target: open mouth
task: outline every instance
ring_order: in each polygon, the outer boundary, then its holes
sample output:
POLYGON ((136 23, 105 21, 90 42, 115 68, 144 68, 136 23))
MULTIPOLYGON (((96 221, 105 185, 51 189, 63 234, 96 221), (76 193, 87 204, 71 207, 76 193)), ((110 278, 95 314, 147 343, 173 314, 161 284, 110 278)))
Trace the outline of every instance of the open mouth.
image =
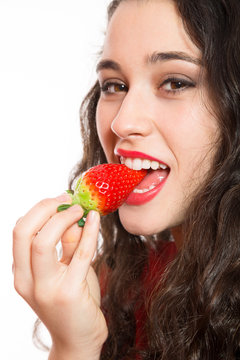
POLYGON ((133 191, 129 196, 126 202, 128 204, 135 205, 139 205, 148 201, 149 201, 160 191, 168 176, 171 169, 165 164, 154 160, 154 161, 148 159, 134 158, 120 156, 120 162, 130 168, 136 170, 147 169, 148 173, 137 187, 133 191))

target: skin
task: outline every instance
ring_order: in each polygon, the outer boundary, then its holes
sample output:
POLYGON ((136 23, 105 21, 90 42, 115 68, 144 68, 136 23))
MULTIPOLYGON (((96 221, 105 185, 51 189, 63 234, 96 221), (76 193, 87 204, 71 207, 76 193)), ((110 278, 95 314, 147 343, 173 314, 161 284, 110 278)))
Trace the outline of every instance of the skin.
MULTIPOLYGON (((101 59, 111 59, 120 65, 121 69, 99 69, 99 79, 101 86, 108 80, 115 80, 125 85, 123 89, 117 85, 118 92, 110 95, 102 91, 97 110, 97 126, 100 139, 109 162, 118 162, 118 158, 113 154, 116 147, 144 152, 167 163, 171 169, 169 177, 161 192, 149 203, 139 206, 123 205, 119 211, 121 221, 127 230, 134 233, 148 234, 174 227, 177 234, 184 217, 185 210, 193 194, 204 179, 206 173, 210 167, 213 154, 212 150, 218 131, 217 124, 206 108, 205 100, 208 96, 201 67, 195 63, 181 60, 161 61, 146 64, 146 57, 155 52, 183 52, 195 59, 200 59, 201 54, 185 33, 180 20, 172 3, 166 0, 149 2, 138 2, 134 1, 123 2, 116 11, 109 25, 101 59), (195 86, 186 86, 183 91, 172 92, 173 85, 164 81, 171 75, 180 76, 186 80, 194 82, 195 86)), ((83 216, 83 210, 77 205, 57 214, 57 208, 60 204, 72 201, 66 194, 56 198, 42 200, 18 221, 13 231, 14 280, 15 289, 28 303, 47 327, 54 342, 48 359, 89 360, 99 359, 102 346, 108 334, 106 322, 100 308, 100 291, 98 281, 91 265, 96 248, 99 229, 99 214, 93 211, 89 213, 83 230, 76 226, 76 222, 83 216), (63 254, 61 259, 57 259, 56 244, 62 242, 63 254)))
POLYGON ((55 199, 45 199, 38 203, 24 216, 18 221, 13 231, 14 281, 15 289, 28 303, 46 326, 51 334, 53 345, 49 356, 50 360, 60 360, 67 359, 72 360, 93 359, 99 359, 101 348, 107 336, 107 326, 100 308, 100 290, 97 278, 91 266, 91 262, 96 249, 99 226, 99 214, 93 210, 89 213, 83 231, 75 224, 83 216, 83 210, 79 205, 75 205, 63 212, 57 213, 56 209, 61 203, 71 202, 69 196, 65 194, 55 199), (61 238, 63 255, 59 262, 57 258, 56 245, 61 238))
POLYGON ((135 151, 139 151, 154 157, 168 164, 171 170, 165 185, 155 198, 143 205, 133 206, 125 203, 119 210, 120 219, 124 227, 131 233, 145 235, 157 233, 165 229, 175 228, 175 233, 179 233, 179 226, 183 223, 186 210, 198 187, 202 184, 211 165, 218 133, 218 127, 216 119, 210 113, 211 103, 207 102, 209 96, 203 70, 201 66, 201 53, 189 38, 184 29, 180 18, 173 3, 167 0, 146 2, 128 1, 121 4, 110 21, 98 69, 98 76, 102 90, 97 109, 97 127, 101 143, 107 158, 108 162, 119 162, 113 151, 118 148, 135 151), (195 60, 191 61, 175 59, 160 59, 156 61, 146 61, 153 53, 170 53, 177 52, 195 60), (176 81, 166 81, 170 78, 177 78, 180 83, 180 88, 176 91, 176 81), (104 61, 109 60, 118 65, 115 69, 104 61), (116 84, 107 86, 108 82, 116 84))

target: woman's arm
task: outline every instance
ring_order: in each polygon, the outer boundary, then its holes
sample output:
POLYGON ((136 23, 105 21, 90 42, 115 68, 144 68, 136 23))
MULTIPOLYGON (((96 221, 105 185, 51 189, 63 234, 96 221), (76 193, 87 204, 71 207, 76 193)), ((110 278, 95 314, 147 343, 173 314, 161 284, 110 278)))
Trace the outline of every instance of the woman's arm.
POLYGON ((72 200, 65 195, 55 199, 45 199, 33 207, 16 225, 13 232, 14 280, 16 290, 29 304, 48 329, 52 338, 53 345, 51 350, 49 359, 67 360, 86 359, 92 360, 99 359, 102 346, 107 336, 107 328, 105 319, 100 309, 100 292, 98 280, 91 264, 96 249, 99 226, 99 214, 93 211, 89 213, 84 228, 80 229, 75 223, 83 216, 83 211, 80 206, 76 205, 63 212, 57 213, 56 209, 61 203, 72 200), (60 261, 57 257, 56 244, 62 239, 63 255, 60 261))
POLYGON ((92 351, 89 349, 91 351, 84 350, 86 351, 82 351, 79 349, 75 351, 73 349, 69 349, 65 348, 60 345, 59 347, 54 344, 53 345, 50 352, 48 360, 87 360, 85 359, 92 360, 99 360, 100 358, 101 348, 97 349, 95 350, 97 351, 92 351))

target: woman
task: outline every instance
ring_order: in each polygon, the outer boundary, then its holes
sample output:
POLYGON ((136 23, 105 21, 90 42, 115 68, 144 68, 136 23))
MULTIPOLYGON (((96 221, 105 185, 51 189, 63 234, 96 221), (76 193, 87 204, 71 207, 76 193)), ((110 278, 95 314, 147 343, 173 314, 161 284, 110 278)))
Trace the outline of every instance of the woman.
POLYGON ((109 21, 101 58, 97 66, 98 80, 86 98, 82 107, 82 130, 84 142, 84 156, 73 178, 89 167, 104 162, 123 162, 129 167, 152 167, 144 182, 129 197, 118 212, 102 218, 101 230, 104 242, 91 268, 91 262, 95 251, 99 227, 99 215, 94 211, 89 213, 83 232, 74 224, 82 215, 82 209, 76 205, 62 213, 55 213, 59 204, 70 200, 65 194, 56 199, 47 199, 36 205, 17 224, 14 230, 15 288, 28 302, 49 330, 53 341, 49 359, 212 359, 239 359, 240 327, 240 288, 239 284, 240 266, 240 120, 239 115, 240 95, 240 4, 238 0, 113 0, 108 9, 109 21), (55 246, 60 238, 64 254, 59 262, 56 257, 55 246))

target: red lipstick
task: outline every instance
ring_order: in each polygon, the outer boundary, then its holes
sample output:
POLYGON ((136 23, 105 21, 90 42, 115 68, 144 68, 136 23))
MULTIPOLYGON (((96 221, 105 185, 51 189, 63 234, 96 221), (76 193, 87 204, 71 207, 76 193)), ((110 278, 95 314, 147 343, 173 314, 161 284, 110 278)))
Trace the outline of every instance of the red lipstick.
POLYGON ((141 194, 132 192, 128 197, 126 201, 126 204, 129 205, 137 206, 142 205, 152 200, 160 191, 163 187, 167 179, 167 176, 162 182, 153 189, 141 194))
POLYGON ((162 161, 154 157, 138 151, 130 151, 119 148, 114 151, 115 155, 124 157, 125 158, 135 158, 146 159, 152 161, 156 161, 166 166, 166 169, 159 168, 155 170, 150 169, 146 176, 143 180, 129 196, 126 201, 126 205, 133 205, 137 206, 142 205, 152 200, 161 190, 165 184, 169 174, 170 170, 168 165, 162 161))

